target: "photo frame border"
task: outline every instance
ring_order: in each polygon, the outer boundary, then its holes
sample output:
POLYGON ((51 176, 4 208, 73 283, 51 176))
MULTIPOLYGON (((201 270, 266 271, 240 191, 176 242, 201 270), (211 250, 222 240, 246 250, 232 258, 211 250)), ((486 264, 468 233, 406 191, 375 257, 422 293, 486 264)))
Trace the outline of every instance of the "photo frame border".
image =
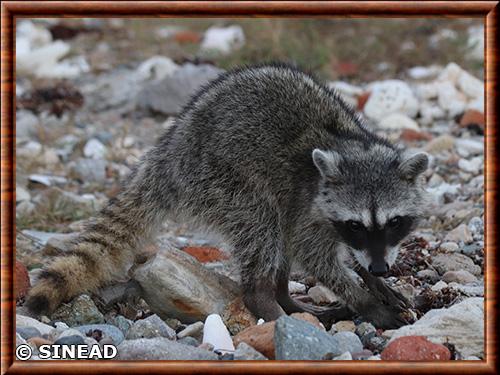
POLYGON ((203 373, 226 374, 256 373, 261 374, 301 374, 305 373, 324 374, 328 373, 343 374, 363 373, 368 374, 389 374, 424 373, 447 374, 456 373, 495 374, 497 365, 497 273, 498 268, 496 223, 498 219, 496 207, 497 201, 498 158, 496 151, 498 118, 497 114, 498 66, 498 1, 270 1, 36 1, 6 1, 1 4, 1 179, 1 360, 1 373, 14 374, 28 373, 37 374, 79 374, 130 373, 199 374, 203 373), (483 18, 485 25, 485 190, 485 361, 414 362, 380 361, 170 361, 21 361, 14 359, 15 333, 15 306, 13 279, 15 260, 15 123, 15 20, 24 17, 29 18, 44 17, 85 18, 138 17, 295 17, 300 18, 351 17, 355 18, 376 17, 422 17, 483 18))

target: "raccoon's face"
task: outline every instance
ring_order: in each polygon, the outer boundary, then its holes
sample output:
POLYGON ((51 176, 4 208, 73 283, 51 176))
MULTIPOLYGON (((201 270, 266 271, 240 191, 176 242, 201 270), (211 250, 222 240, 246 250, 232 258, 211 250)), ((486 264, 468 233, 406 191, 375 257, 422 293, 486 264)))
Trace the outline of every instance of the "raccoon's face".
POLYGON ((418 177, 428 167, 428 158, 424 152, 411 156, 404 155, 390 147, 378 144, 358 152, 351 152, 346 156, 333 151, 322 151, 316 148, 313 152, 313 160, 321 175, 319 189, 315 204, 327 225, 331 227, 347 247, 349 255, 362 266, 376 276, 384 275, 394 263, 399 251, 398 245, 415 227, 424 210, 425 202, 425 194, 418 177))

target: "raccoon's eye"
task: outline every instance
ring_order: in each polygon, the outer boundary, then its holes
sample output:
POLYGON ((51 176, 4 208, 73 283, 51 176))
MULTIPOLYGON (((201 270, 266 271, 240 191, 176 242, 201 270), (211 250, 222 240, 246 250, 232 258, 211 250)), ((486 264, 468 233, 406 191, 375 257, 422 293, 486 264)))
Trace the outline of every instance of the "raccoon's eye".
POLYGON ((355 232, 360 231, 363 227, 363 226, 360 222, 352 220, 350 220, 346 222, 347 226, 351 231, 355 232))
POLYGON ((401 225, 402 221, 402 218, 399 216, 397 216, 389 220, 388 224, 388 228, 389 227, 393 229, 397 228, 401 225))

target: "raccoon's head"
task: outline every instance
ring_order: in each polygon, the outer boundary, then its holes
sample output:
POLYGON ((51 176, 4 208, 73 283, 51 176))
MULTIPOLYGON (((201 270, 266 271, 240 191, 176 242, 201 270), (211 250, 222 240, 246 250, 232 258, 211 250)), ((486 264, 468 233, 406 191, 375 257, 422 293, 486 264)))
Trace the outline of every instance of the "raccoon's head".
POLYGON ((376 276, 384 275, 394 263, 399 251, 399 243, 416 227, 419 217, 423 214, 426 198, 419 176, 427 169, 428 163, 427 153, 408 155, 388 145, 378 143, 370 147, 345 149, 338 152, 315 149, 312 154, 313 161, 321 175, 318 193, 314 202, 316 207, 324 222, 332 228, 346 246, 349 257, 376 276))

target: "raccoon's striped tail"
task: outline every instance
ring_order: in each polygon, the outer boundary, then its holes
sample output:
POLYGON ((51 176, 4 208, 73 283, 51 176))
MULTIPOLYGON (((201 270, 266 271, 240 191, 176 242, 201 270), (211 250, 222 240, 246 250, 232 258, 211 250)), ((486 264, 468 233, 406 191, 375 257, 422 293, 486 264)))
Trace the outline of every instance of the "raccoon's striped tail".
POLYGON ((126 275, 127 270, 133 263, 137 251, 145 241, 152 237, 164 219, 165 203, 163 194, 151 186, 157 186, 150 180, 154 177, 142 170, 129 180, 129 185, 117 197, 110 200, 106 207, 102 209, 96 219, 81 234, 74 242, 68 251, 54 259, 42 272, 39 277, 38 282, 29 292, 25 305, 35 314, 48 314, 52 312, 63 302, 79 294, 86 292, 94 292, 99 288, 126 275), (158 202, 163 201, 163 205, 158 202))

